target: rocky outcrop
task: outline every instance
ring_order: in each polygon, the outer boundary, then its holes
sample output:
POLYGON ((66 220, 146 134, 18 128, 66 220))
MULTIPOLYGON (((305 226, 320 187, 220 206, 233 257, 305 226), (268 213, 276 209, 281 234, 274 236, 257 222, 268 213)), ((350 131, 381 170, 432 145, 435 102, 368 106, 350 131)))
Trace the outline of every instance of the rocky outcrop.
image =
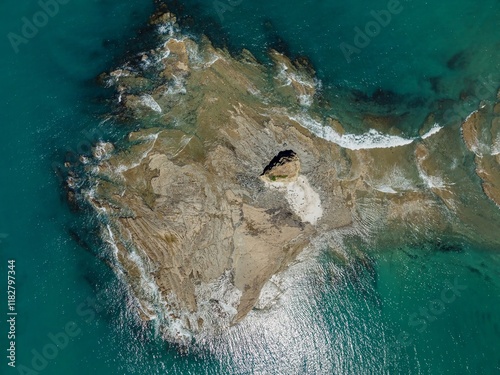
POLYGON ((498 110, 500 103, 493 104, 483 104, 481 108, 469 115, 462 126, 462 133, 464 141, 470 151, 474 153, 477 175, 481 178, 483 190, 488 197, 500 207, 500 114, 498 110))
MULTIPOLYGON (((303 249, 320 237, 328 241, 329 235, 339 228, 352 228, 352 232, 368 238, 383 227, 393 226, 395 233, 407 233, 414 239, 434 231, 453 229, 469 236, 491 236, 491 217, 496 214, 482 200, 480 215, 470 208, 466 196, 477 185, 464 173, 452 171, 452 159, 464 152, 458 128, 434 129, 425 136, 408 140, 393 127, 389 137, 374 130, 362 135, 347 135, 338 120, 329 118, 323 121, 313 108, 317 82, 303 63, 294 63, 282 54, 271 52, 275 67, 263 67, 246 51, 236 58, 226 51, 214 48, 205 38, 197 43, 178 32, 173 15, 158 14, 152 18, 162 39, 159 48, 144 53, 136 64, 128 64, 101 78, 105 84, 116 88, 121 120, 139 124, 119 148, 106 143, 97 145, 92 156, 83 161, 87 183, 77 194, 93 207, 101 222, 102 236, 113 251, 115 271, 126 279, 138 301, 143 319, 158 319, 166 338, 186 342, 192 334, 213 333, 244 318, 256 304, 261 290, 271 276, 286 269, 303 249), (455 155, 442 155, 442 145, 456 144, 455 155), (476 218, 472 227, 462 224, 472 216, 476 218), (460 184, 455 184, 451 176, 459 176, 460 184)), ((475 149, 477 129, 468 123, 464 127, 464 137, 470 149, 475 149)), ((497 170, 488 169, 488 173, 498 177, 497 170)), ((497 181, 487 180, 494 187, 497 181)))
POLYGON ((283 182, 289 182, 296 181, 298 177, 300 170, 300 162, 298 157, 296 153, 291 150, 280 151, 271 161, 270 164, 266 166, 261 176, 264 181, 270 182, 274 182, 278 181, 283 182))

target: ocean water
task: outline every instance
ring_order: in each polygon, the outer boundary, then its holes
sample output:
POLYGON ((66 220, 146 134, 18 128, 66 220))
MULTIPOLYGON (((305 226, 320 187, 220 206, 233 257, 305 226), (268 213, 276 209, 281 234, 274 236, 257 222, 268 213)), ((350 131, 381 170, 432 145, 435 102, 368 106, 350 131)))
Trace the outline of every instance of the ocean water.
MULTIPOLYGON (((477 2, 466 1, 433 3, 424 1, 372 1, 369 5, 362 1, 306 1, 296 2, 256 0, 220 1, 187 0, 167 2, 175 12, 183 16, 184 25, 197 33, 205 33, 220 46, 227 46, 233 52, 245 47, 265 62, 268 49, 273 48, 292 57, 306 56, 312 64, 323 84, 329 112, 357 131, 361 131, 359 113, 371 112, 375 114, 398 116, 398 127, 411 135, 417 130, 430 110, 436 111, 448 100, 457 100, 462 96, 467 98, 467 108, 496 94, 495 89, 500 81, 500 55, 497 22, 500 11, 496 0, 477 2), (371 23, 377 20, 372 13, 386 12, 392 3, 397 13, 383 16, 378 28, 371 23), (367 29, 377 35, 356 43, 357 28, 366 33, 367 29), (358 50, 346 56, 340 47, 344 43, 358 50), (482 81, 492 82, 485 90, 482 81)), ((448 124, 454 117, 444 113, 439 120, 448 124)), ((462 113, 462 109, 452 111, 462 113)))
MULTIPOLYGON (((136 317, 126 289, 108 267, 102 254, 106 253, 85 213, 71 212, 58 173, 66 159, 85 152, 94 141, 120 137, 111 126, 103 126, 113 94, 98 85, 96 77, 140 51, 148 41, 143 28, 154 8, 152 2, 71 0, 60 6, 39 30, 15 51, 7 35, 11 32, 22 35, 23 16, 32 19, 40 10, 39 3, 7 0, 0 4, 1 68, 0 121, 3 139, 0 149, 0 272, 6 280, 8 259, 16 259, 16 369, 8 367, 5 355, 0 364, 0 374, 445 374, 500 374, 500 253, 479 243, 454 243, 440 249, 431 238, 428 243, 403 244, 398 248, 363 248, 370 261, 344 266, 325 248, 291 269, 284 281, 285 292, 278 307, 267 313, 254 312, 248 319, 219 338, 198 343, 188 350, 180 350, 158 338, 154 325, 146 325, 136 317), (59 337, 66 328, 74 335, 53 351, 51 335, 59 337), (38 354, 45 352, 52 359, 41 361, 38 354), (88 228, 86 237, 81 235, 82 228, 88 228)), ((166 3, 180 16, 182 26, 193 35, 207 34, 214 42, 235 52, 246 47, 265 63, 269 47, 309 59, 323 83, 324 107, 349 123, 353 130, 363 130, 363 123, 355 122, 360 111, 401 115, 400 130, 415 134, 429 111, 465 98, 464 114, 481 100, 490 98, 499 85, 500 4, 496 1, 445 1, 435 5, 422 1, 401 1, 402 10, 348 62, 339 46, 343 43, 354 45, 355 27, 363 29, 373 17, 369 12, 387 9, 387 2, 305 1, 297 4, 281 1, 232 1, 208 2, 186 0, 166 3)), ((3 291, 0 346, 7 353, 6 295, 3 291)), ((453 122, 443 111, 443 122, 453 122)))

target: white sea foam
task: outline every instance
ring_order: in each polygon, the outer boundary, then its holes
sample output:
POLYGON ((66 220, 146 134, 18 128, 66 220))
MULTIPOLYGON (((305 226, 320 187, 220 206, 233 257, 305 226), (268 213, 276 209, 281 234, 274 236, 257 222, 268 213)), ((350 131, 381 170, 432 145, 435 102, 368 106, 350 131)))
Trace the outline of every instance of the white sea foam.
POLYGON ((119 78, 124 77, 130 76, 131 72, 129 71, 127 67, 124 67, 111 72, 110 72, 109 76, 106 80, 105 83, 105 87, 109 87, 116 84, 118 82, 119 78))
POLYGON ((95 146, 93 150, 93 157, 100 161, 101 160, 109 158, 111 150, 115 148, 110 144, 112 143, 106 142, 99 141, 95 146))
POLYGON ((284 82, 284 86, 289 86, 294 81, 300 84, 300 85, 312 88, 316 87, 316 81, 303 77, 299 74, 294 73, 288 71, 288 67, 283 63, 281 63, 279 72, 276 78, 284 82))
POLYGON ((433 176, 427 175, 420 167, 419 170, 419 174, 421 178, 424 182, 428 188, 445 189, 447 188, 447 184, 441 177, 437 176, 433 176))
POLYGON ((379 191, 384 193, 391 194, 395 194, 398 192, 392 188, 392 187, 384 185, 380 185, 382 186, 374 187, 374 188, 379 191))
POLYGON ((421 136, 422 139, 426 139, 432 136, 433 135, 438 133, 443 127, 441 126, 437 123, 435 123, 431 129, 428 132, 421 136))
POLYGON ((466 117, 467 118, 463 121, 466 122, 470 119, 471 115, 472 116, 478 112, 478 110, 476 110, 472 112, 466 117))
POLYGON ((213 55, 210 60, 203 65, 204 69, 205 68, 211 67, 214 63, 220 59, 221 59, 221 57, 217 55, 213 55))
POLYGON ((370 130, 366 133, 360 135, 354 134, 345 134, 341 135, 335 131, 332 127, 326 126, 307 115, 301 114, 294 116, 287 116, 292 120, 311 131, 315 135, 326 140, 348 149, 355 150, 381 148, 387 148, 404 146, 412 143, 415 139, 411 138, 405 138, 398 136, 383 134, 373 129, 370 130))
POLYGON ((299 104, 302 106, 306 107, 310 107, 313 103, 313 97, 310 95, 300 95, 298 96, 299 104))
POLYGON ((95 199, 95 190, 97 187, 98 186, 98 182, 96 182, 94 186, 92 188, 82 191, 82 193, 87 200, 91 200, 95 199))
MULTIPOLYGON (((182 312, 172 307, 177 305, 177 300, 175 296, 167 296, 168 302, 165 299, 158 287, 149 270, 149 265, 145 264, 144 259, 138 254, 139 249, 134 248, 126 255, 129 260, 135 264, 140 273, 139 285, 140 284, 141 295, 133 295, 137 300, 137 306, 148 319, 153 320, 158 320, 166 339, 186 344, 190 342, 192 337, 191 333, 181 319, 182 312)), ((112 249, 114 260, 118 266, 114 268, 120 278, 126 280, 128 285, 130 281, 126 276, 122 269, 123 265, 120 264, 118 255, 119 251, 113 231, 110 225, 106 223, 102 236, 104 240, 112 249)))
POLYGON ((382 181, 367 181, 374 189, 384 193, 393 194, 404 191, 416 191, 417 189, 413 182, 405 176, 403 171, 399 169, 395 168, 385 175, 382 181))
POLYGON ((233 276, 231 270, 227 270, 218 278, 208 283, 202 282, 196 286, 195 291, 197 303, 197 312, 195 315, 196 318, 202 318, 204 322, 204 333, 212 333, 221 328, 225 328, 229 327, 233 319, 236 315, 242 293, 232 282, 233 276))
POLYGON ((169 57, 171 52, 166 45, 168 43, 165 43, 164 51, 163 52, 160 57, 160 59, 165 59, 169 57))
POLYGON ((156 63, 157 60, 156 59, 151 57, 146 54, 140 54, 138 55, 142 55, 140 65, 143 70, 145 70, 156 63))
POLYGON ((154 99, 151 95, 147 94, 143 94, 142 96, 141 94, 140 100, 142 104, 148 107, 154 111, 160 113, 162 112, 162 110, 160 106, 154 99))
POLYGON ((270 279, 266 283, 261 290, 258 300, 254 307, 255 309, 260 310, 267 310, 275 306, 278 302, 279 298, 283 293, 282 285, 282 281, 279 275, 272 275, 270 279))
POLYGON ((142 310, 149 320, 152 320, 157 318, 156 314, 150 312, 155 310, 154 306, 161 298, 161 294, 157 285, 149 273, 148 268, 145 264, 142 258, 138 254, 136 250, 129 252, 128 255, 128 259, 134 263, 139 271, 140 275, 140 279, 139 281, 142 293, 145 295, 141 298, 141 302, 147 306, 147 310, 142 310))
POLYGON ((288 86, 291 85, 292 81, 287 71, 288 71, 288 67, 283 63, 280 65, 280 69, 276 78, 277 79, 282 81, 284 86, 288 86))
POLYGON ((106 227, 107 231, 107 235, 104 236, 105 242, 109 244, 112 250, 116 260, 118 257, 119 250, 116 243, 112 230, 109 224, 107 224, 106 227))
POLYGON ((159 25, 157 28, 157 32, 161 35, 168 35, 172 36, 174 34, 175 30, 173 23, 170 22, 159 25))
POLYGON ((426 173, 423 168, 420 162, 421 161, 420 159, 418 163, 417 161, 417 167, 419 174, 420 177, 427 187, 431 189, 438 189, 440 190, 447 189, 449 185, 454 185, 454 183, 447 183, 442 177, 438 176, 432 176, 426 173))
MULTIPOLYGON (((186 49, 188 56, 189 62, 196 66, 202 66, 205 62, 202 56, 199 51, 198 44, 192 43, 187 43, 186 45, 186 49)), ((188 37, 187 37, 182 40, 187 39, 188 39, 188 37)))
POLYGON ((112 77, 116 79, 120 78, 121 77, 126 77, 130 76, 130 71, 126 69, 118 69, 116 70, 111 72, 110 75, 112 77))
MULTIPOLYGON (((317 79, 311 79, 307 77, 304 77, 299 73, 290 72, 286 64, 282 63, 280 65, 280 69, 276 78, 277 79, 283 82, 283 86, 290 86, 293 82, 297 82, 301 86, 311 89, 320 89, 322 86, 322 82, 317 79)), ((314 100, 313 95, 305 94, 301 94, 297 96, 300 105, 304 107, 309 107, 313 104, 314 100)))
MULTIPOLYGON (((231 368, 233 373, 245 374, 250 372, 256 374, 334 373, 343 365, 339 362, 325 363, 322 359, 332 355, 332 346, 340 348, 339 354, 352 350, 352 340, 339 337, 336 329, 332 330, 324 319, 318 319, 319 304, 324 296, 324 290, 342 286, 349 267, 339 266, 330 261, 318 261, 318 256, 326 245, 316 243, 300 253, 297 261, 285 271, 272 277, 263 288, 257 306, 240 323, 229 328, 216 337, 208 337, 199 343, 216 357, 224 360, 229 352, 232 357, 231 368), (253 357, 265 359, 248 363, 248 356, 242 348, 252 348, 253 357), (307 370, 305 365, 304 358, 307 358, 307 370)), ((347 314, 352 313, 352 305, 340 304, 340 308, 345 310, 347 314)), ((351 262, 352 257, 346 254, 345 259, 351 262)))

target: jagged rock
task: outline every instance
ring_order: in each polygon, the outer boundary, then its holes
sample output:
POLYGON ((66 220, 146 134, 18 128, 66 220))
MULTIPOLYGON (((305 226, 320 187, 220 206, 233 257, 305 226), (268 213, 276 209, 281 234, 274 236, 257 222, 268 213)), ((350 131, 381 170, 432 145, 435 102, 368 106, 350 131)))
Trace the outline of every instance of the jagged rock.
POLYGON ((270 164, 266 166, 261 176, 265 180, 274 182, 278 181, 283 182, 287 182, 296 181, 298 177, 300 170, 300 162, 298 157, 296 153, 291 150, 287 150, 279 152, 280 153, 271 160, 270 164))
POLYGON ((108 142, 101 142, 92 148, 92 153, 93 157, 100 160, 110 155, 114 150, 114 146, 112 143, 108 142))

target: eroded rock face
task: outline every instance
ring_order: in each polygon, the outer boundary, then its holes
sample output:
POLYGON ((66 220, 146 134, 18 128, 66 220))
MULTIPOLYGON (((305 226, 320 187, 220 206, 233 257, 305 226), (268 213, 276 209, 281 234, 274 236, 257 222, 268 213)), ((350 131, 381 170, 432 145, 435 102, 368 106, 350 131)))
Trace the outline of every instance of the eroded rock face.
MULTIPOLYGON (((391 226, 416 238, 426 236, 430 231, 453 230, 471 236, 491 237, 491 208, 481 200, 471 208, 466 194, 477 182, 453 166, 455 158, 462 158, 466 151, 457 128, 434 129, 429 136, 413 139, 382 137, 376 130, 361 136, 346 135, 340 123, 332 118, 320 123, 314 112, 315 80, 310 70, 278 53, 271 52, 276 67, 270 69, 262 66, 245 50, 238 59, 215 48, 206 40, 197 43, 177 32, 174 16, 165 14, 152 17, 163 36, 159 48, 143 54, 136 66, 127 65, 101 78, 116 89, 121 118, 141 124, 137 131, 130 133, 126 145, 115 149, 109 144, 98 145, 85 167, 90 189, 79 191, 79 195, 92 205, 101 220, 103 238, 114 251, 116 272, 127 280, 140 305, 143 319, 159 319, 166 338, 186 342, 192 333, 213 333, 243 319, 257 303, 261 289, 271 276, 284 270, 312 240, 346 227, 366 237, 377 232, 382 226, 391 226), (455 145, 454 154, 442 154, 443 145, 455 145), (473 225, 462 225, 465 220, 473 220, 473 225), (391 143, 387 146, 380 142, 386 139, 391 143)), ((464 125, 464 138, 472 150, 478 131, 468 123, 464 125)), ((488 169, 488 173, 498 177, 497 170, 488 169)))
POLYGON ((261 176, 265 181, 272 182, 289 182, 296 181, 298 177, 300 170, 300 162, 298 157, 296 153, 291 150, 286 150, 284 151, 280 151, 277 156, 272 159, 270 163, 264 170, 261 176))
POLYGON ((500 207, 500 114, 498 110, 500 103, 493 104, 485 104, 479 109, 471 114, 462 125, 462 132, 464 141, 468 149, 475 154, 476 172, 483 182, 482 186, 485 193, 496 205, 500 207))

